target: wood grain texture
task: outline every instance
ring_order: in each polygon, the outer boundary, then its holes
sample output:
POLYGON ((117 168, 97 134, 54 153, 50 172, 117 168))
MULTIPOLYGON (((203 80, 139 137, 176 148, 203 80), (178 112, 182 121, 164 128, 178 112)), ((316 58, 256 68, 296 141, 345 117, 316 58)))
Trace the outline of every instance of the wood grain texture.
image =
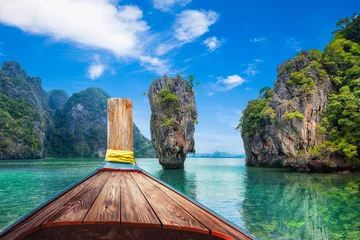
POLYGON ((72 198, 87 186, 95 179, 97 178, 97 173, 71 189, 52 202, 51 202, 41 209, 30 216, 18 225, 2 238, 1 239, 11 240, 13 239, 20 238, 24 235, 28 233, 33 229, 34 230, 38 229, 43 222, 61 206, 72 198))
POLYGON ((114 98, 108 98, 108 121, 107 144, 107 149, 118 150, 122 150, 133 151, 133 131, 132 108, 132 101, 128 99, 114 98))
POLYGON ((75 196, 62 206, 53 214, 46 220, 44 222, 41 226, 43 227, 56 225, 75 224, 82 224, 82 221, 95 200, 102 189, 104 185, 109 178, 110 172, 102 172, 96 175, 98 177, 75 196))
POLYGON ((139 226, 119 225, 71 225, 69 226, 59 226, 41 229, 41 230, 29 236, 28 239, 37 240, 218 240, 221 239, 211 235, 188 231, 184 231, 172 229, 139 226))
POLYGON ((98 224, 105 223, 120 224, 120 172, 111 172, 111 174, 95 201, 86 215, 83 221, 84 224, 98 224))
POLYGON ((121 173, 121 220, 122 224, 133 225, 144 225, 156 227, 161 227, 161 224, 158 219, 151 207, 147 201, 129 173, 123 172, 125 173, 121 173))
POLYGON ((148 178, 149 182, 155 186, 159 189, 169 197, 176 202, 183 208, 207 227, 211 230, 212 235, 220 237, 226 239, 252 239, 247 236, 241 232, 227 224, 220 219, 205 210, 197 205, 196 205, 183 196, 179 194, 155 180, 152 177, 145 174, 148 178))
POLYGON ((133 178, 159 218, 164 228, 173 228, 183 230, 193 231, 198 232, 210 234, 209 229, 207 228, 182 208, 175 202, 165 194, 158 188, 151 183, 149 181, 143 174, 139 173, 130 173, 133 178))

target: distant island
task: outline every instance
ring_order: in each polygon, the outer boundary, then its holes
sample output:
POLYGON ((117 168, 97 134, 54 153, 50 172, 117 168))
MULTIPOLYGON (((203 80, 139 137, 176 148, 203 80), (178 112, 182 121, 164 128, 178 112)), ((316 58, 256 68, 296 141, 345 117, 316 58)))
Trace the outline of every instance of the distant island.
POLYGON ((187 158, 244 158, 247 156, 244 154, 232 154, 225 152, 220 152, 216 151, 213 153, 203 153, 189 154, 188 153, 187 158))

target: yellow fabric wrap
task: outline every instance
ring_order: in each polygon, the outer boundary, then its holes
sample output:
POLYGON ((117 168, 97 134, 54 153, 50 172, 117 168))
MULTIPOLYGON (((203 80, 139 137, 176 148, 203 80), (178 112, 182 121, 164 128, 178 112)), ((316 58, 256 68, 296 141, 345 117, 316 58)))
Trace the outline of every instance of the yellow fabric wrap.
POLYGON ((134 156, 134 154, 132 151, 118 150, 107 149, 106 156, 105 160, 111 162, 115 162, 132 164, 136 164, 134 156))

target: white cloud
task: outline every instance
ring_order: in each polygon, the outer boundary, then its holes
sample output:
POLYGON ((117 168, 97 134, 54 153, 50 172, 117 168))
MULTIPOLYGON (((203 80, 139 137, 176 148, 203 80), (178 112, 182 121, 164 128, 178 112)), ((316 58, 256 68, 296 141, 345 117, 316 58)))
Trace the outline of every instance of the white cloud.
POLYGON ((177 18, 173 27, 175 33, 175 37, 180 41, 184 43, 191 42, 205 33, 209 31, 209 27, 214 24, 217 20, 219 16, 215 11, 209 11, 186 10, 177 15, 177 18))
POLYGON ((288 38, 287 40, 286 38, 286 43, 287 47, 288 47, 296 51, 301 51, 302 49, 300 45, 300 42, 292 38, 288 38))
POLYGON ((257 59, 253 59, 254 62, 259 63, 263 62, 263 60, 261 59, 255 58, 257 59))
POLYGON ((146 33, 149 28, 146 22, 142 20, 142 11, 136 6, 124 5, 126 6, 116 6, 113 0, 89 0, 85 1, 71 0, 13 0, 9 1, 2 1, 0 11, 0 22, 6 25, 14 26, 19 28, 26 32, 34 34, 49 36, 58 41, 70 41, 82 45, 95 48, 104 49, 113 52, 116 56, 126 57, 138 54, 141 44, 140 35, 146 33))
POLYGON ((207 95, 208 96, 210 97, 214 95, 214 92, 208 92, 207 95))
POLYGON ((148 56, 140 56, 140 61, 142 66, 146 67, 148 70, 156 72, 160 75, 167 74, 171 73, 170 72, 170 67, 168 61, 159 59, 159 58, 148 56))
POLYGON ((264 61, 261 59, 253 59, 253 62, 252 63, 244 64, 248 67, 244 70, 244 73, 248 75, 250 77, 252 77, 259 73, 258 66, 258 64, 262 63, 264 61))
POLYGON ((236 75, 229 76, 225 78, 221 77, 219 77, 215 85, 216 89, 220 91, 227 91, 232 89, 243 84, 245 81, 242 77, 235 74, 236 75))
POLYGON ((246 74, 251 77, 252 77, 259 73, 259 71, 257 69, 255 64, 248 64, 248 66, 246 70, 243 72, 246 74))
POLYGON ((95 55, 94 56, 95 61, 88 69, 88 75, 90 79, 94 80, 98 78, 103 74, 107 67, 105 66, 107 65, 102 64, 100 60, 100 56, 97 54, 95 55))
POLYGON ((155 8, 160 10, 164 12, 168 12, 172 9, 171 8, 175 6, 175 5, 184 6, 191 2, 191 0, 152 0, 153 6, 155 8))
POLYGON ((171 51, 172 50, 177 47, 175 43, 166 43, 162 44, 158 44, 160 45, 156 48, 156 54, 158 55, 162 55, 167 53, 171 51))
POLYGON ((247 87, 243 89, 246 91, 251 91, 253 89, 249 87, 247 87))
POLYGON ((258 38, 253 38, 249 40, 252 42, 261 42, 266 41, 266 38, 265 37, 262 37, 258 38))
POLYGON ((220 47, 222 45, 222 41, 220 41, 216 38, 218 37, 212 36, 214 37, 210 37, 205 40, 204 40, 203 44, 205 44, 211 52, 212 51, 213 51, 220 47))

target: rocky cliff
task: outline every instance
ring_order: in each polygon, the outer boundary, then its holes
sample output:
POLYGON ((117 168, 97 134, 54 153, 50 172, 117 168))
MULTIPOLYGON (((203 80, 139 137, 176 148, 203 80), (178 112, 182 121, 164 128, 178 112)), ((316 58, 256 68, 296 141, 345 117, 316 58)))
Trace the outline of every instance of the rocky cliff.
POLYGON ((195 101, 194 92, 192 88, 192 83, 181 78, 182 77, 170 78, 165 75, 164 77, 154 81, 150 86, 148 94, 151 110, 152 112, 150 125, 152 142, 155 152, 160 164, 165 168, 183 168, 186 154, 195 152, 194 145, 195 145, 194 138, 195 125, 197 122, 197 111, 195 101))
POLYGON ((21 67, 17 62, 5 62, 0 69, 0 155, 0 159, 5 158, 40 158, 44 156, 44 146, 46 123, 49 119, 47 114, 46 105, 46 92, 42 90, 41 83, 41 79, 37 77, 30 77, 21 67))
MULTIPOLYGON (((90 88, 74 94, 69 98, 66 92, 62 90, 54 90, 47 93, 41 88, 41 79, 30 77, 17 62, 5 62, 0 70, 0 159, 55 157, 104 157, 106 149, 107 115, 107 100, 109 95, 101 89, 95 88, 90 88)), ((135 157, 155 157, 154 151, 149 140, 144 137, 134 124, 135 157)))
MULTIPOLYGON (((336 34, 335 38, 325 49, 323 53, 317 50, 303 51, 294 58, 286 61, 278 67, 278 77, 274 84, 274 89, 263 88, 258 99, 250 101, 244 111, 239 127, 242 133, 246 155, 246 165, 251 166, 268 166, 272 167, 279 166, 294 168, 300 171, 328 171, 346 169, 360 169, 360 137, 357 133, 360 126, 360 89, 359 84, 360 70, 359 44, 351 39, 346 39, 343 33, 357 21, 354 28, 360 33, 358 25, 360 17, 356 17, 352 21, 345 24, 336 34)), ((353 30, 350 36, 357 36, 353 30)))

